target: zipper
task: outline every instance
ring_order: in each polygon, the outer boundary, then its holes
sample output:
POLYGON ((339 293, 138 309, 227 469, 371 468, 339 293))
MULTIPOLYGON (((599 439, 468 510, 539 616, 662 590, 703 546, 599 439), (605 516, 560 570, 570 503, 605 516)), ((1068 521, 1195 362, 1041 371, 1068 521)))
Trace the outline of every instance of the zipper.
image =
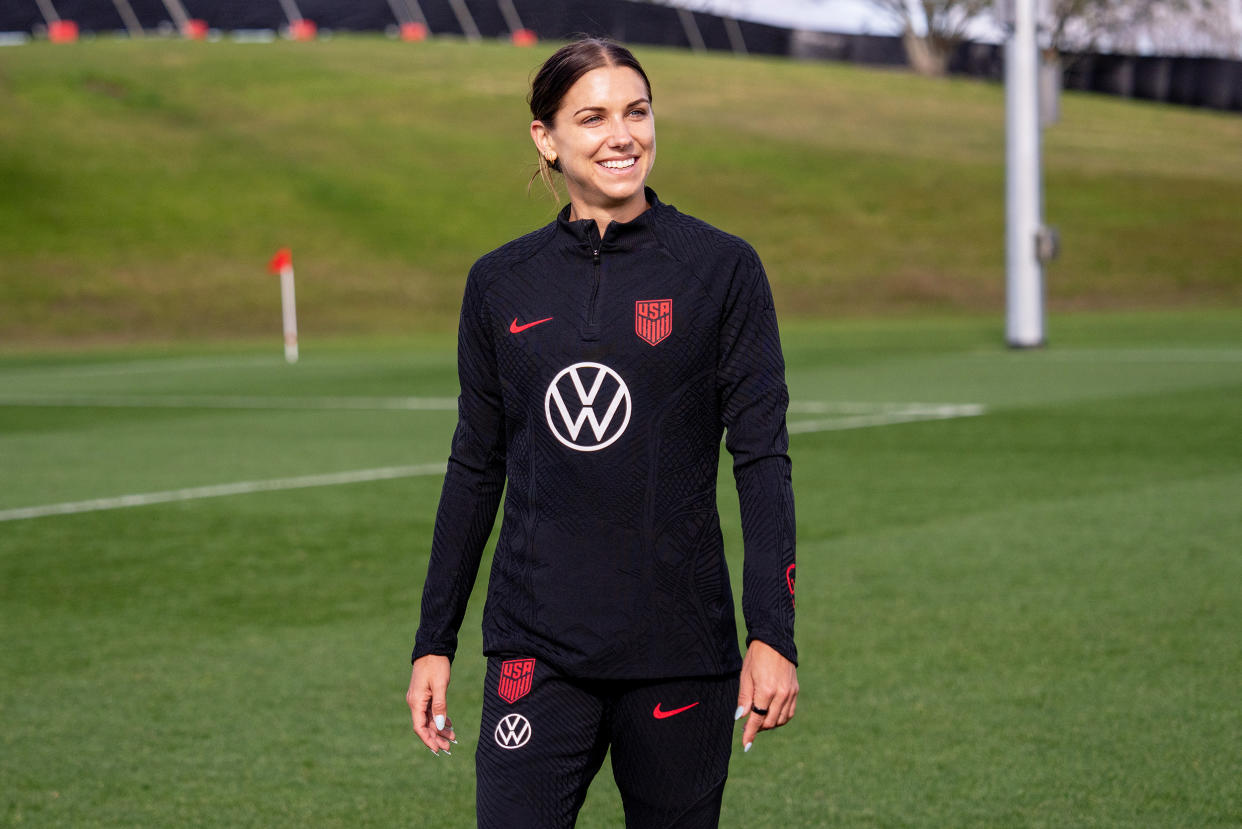
POLYGON ((600 285, 601 273, 601 258, 599 249, 592 250, 593 272, 593 282, 587 310, 587 321, 588 327, 592 327, 596 324, 595 313, 595 309, 600 285))
POLYGON ((601 248, 592 249, 593 277, 592 287, 587 306, 586 323, 583 339, 594 340, 598 339, 599 328, 596 316, 596 308, 601 279, 601 248))

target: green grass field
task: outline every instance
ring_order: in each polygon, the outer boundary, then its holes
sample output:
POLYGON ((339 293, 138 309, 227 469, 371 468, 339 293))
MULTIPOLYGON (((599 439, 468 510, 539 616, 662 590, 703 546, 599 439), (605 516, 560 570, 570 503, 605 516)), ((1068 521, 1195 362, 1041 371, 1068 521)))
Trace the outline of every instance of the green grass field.
MULTIPOLYGON (((297 266, 301 320, 307 334, 407 333, 452 327, 465 271, 478 255, 552 218, 557 205, 526 184, 535 168, 524 101, 528 78, 549 50, 439 40, 415 45, 371 37, 341 37, 328 42, 257 45, 101 39, 67 48, 40 43, 0 53, 0 346, 222 339, 268 333, 277 291, 263 267, 278 246, 292 246, 297 266)), ((653 82, 660 154, 651 181, 664 200, 749 240, 765 260, 780 307, 804 317, 997 310, 1003 302, 1004 100, 1000 85, 963 80, 944 81, 842 65, 638 48, 653 82)), ((1203 307, 1241 304, 1242 119, 1235 115, 1068 93, 1061 123, 1045 132, 1047 217, 1062 233, 1064 254, 1049 271, 1049 299, 1056 309, 1203 307)))
MULTIPOLYGON (((466 269, 479 254, 551 218, 556 206, 524 185, 533 170, 523 101, 528 75, 549 50, 344 36, 325 43, 256 45, 109 41, 0 50, 0 745, 0 823, 23 826, 473 826, 473 761, 483 669, 477 599, 464 625, 449 708, 464 739, 454 757, 435 759, 411 735, 403 695, 456 387, 452 332, 466 269), (280 245, 292 246, 297 266, 303 362, 287 367, 280 356, 276 283, 262 267, 280 245), (115 499, 138 493, 160 502, 120 507, 115 499)), ((1242 825, 1242 510, 1242 153, 1242 118, 1068 93, 1061 123, 1045 133, 1047 219, 1061 229, 1065 253, 1048 271, 1050 348, 1020 353, 1002 348, 1003 93, 999 86, 834 65, 637 49, 654 83, 661 153, 651 182, 664 199, 751 241, 765 260, 781 314, 793 402, 790 417, 799 531, 799 717, 732 761, 725 827, 1234 827, 1242 825)), ((586 803, 582 827, 619 826, 620 802, 605 769, 586 803)), ((721 470, 721 516, 737 591, 741 538, 727 456, 721 470)))
MULTIPOLYGON (((1236 311, 1054 316, 1048 350, 1016 353, 1000 347, 999 321, 981 316, 785 324, 792 406, 790 418, 799 524, 800 707, 794 723, 734 755, 723 824, 730 827, 1236 826, 1242 823, 1242 709, 1237 705, 1242 623, 1242 440, 1242 318, 1236 311), (885 424, 914 403, 982 406, 974 416, 885 424)), ((0 734, 0 821, 21 826, 472 826, 473 760, 483 668, 477 599, 467 617, 449 705, 463 739, 453 757, 434 758, 411 736, 403 695, 439 480, 436 474, 20 519, 17 508, 220 484, 443 462, 454 418, 450 411, 379 408, 456 394, 451 337, 307 341, 300 365, 284 366, 278 344, 17 354, 0 358, 0 734)), ((589 796, 580 826, 619 826, 619 799, 605 771, 589 796)), ((733 574, 740 574, 740 533, 727 465, 721 468, 721 508, 733 574)))

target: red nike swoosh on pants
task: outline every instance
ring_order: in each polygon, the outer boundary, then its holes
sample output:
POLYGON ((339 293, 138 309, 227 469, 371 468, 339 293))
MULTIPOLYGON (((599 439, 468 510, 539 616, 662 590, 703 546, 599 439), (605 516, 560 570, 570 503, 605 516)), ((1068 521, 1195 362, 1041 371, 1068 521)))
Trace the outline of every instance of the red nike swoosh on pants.
POLYGON ((668 711, 662 711, 659 702, 653 710, 653 716, 657 719, 662 719, 674 716, 698 705, 697 701, 686 706, 668 711))
POLYGON ((510 326, 510 333, 519 333, 527 329, 548 321, 554 319, 550 317, 521 325, 518 325, 516 317, 514 318, 510 326))

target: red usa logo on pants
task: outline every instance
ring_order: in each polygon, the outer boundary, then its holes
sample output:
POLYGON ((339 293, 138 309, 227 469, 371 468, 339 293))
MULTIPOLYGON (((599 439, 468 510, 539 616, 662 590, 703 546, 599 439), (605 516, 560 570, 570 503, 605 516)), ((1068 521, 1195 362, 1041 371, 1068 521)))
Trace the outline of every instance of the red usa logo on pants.
POLYGON ((501 665, 501 675, 498 686, 498 696, 508 703, 512 704, 530 692, 536 660, 532 658, 505 660, 501 665))
POLYGON ((672 316, 672 299, 666 299, 635 301, 635 332, 643 340, 653 346, 657 344, 671 334, 672 316))

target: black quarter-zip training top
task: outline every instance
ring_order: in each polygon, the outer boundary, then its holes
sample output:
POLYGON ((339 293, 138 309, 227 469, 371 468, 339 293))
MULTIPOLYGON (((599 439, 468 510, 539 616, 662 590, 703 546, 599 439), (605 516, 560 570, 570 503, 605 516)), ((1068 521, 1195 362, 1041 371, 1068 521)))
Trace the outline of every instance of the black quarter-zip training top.
POLYGON ((482 629, 485 654, 539 657, 569 675, 587 678, 652 678, 722 674, 740 669, 734 611, 715 499, 721 434, 731 454, 741 510, 744 549, 743 606, 749 642, 758 638, 796 663, 794 639, 795 520, 785 415, 788 397, 772 295, 760 261, 750 245, 660 202, 648 188, 650 209, 628 223, 611 222, 601 240, 594 220, 568 221, 568 205, 555 221, 480 258, 467 278, 459 331, 459 415, 437 515, 414 655, 456 653, 457 635, 506 483, 505 510, 488 585, 482 629))

